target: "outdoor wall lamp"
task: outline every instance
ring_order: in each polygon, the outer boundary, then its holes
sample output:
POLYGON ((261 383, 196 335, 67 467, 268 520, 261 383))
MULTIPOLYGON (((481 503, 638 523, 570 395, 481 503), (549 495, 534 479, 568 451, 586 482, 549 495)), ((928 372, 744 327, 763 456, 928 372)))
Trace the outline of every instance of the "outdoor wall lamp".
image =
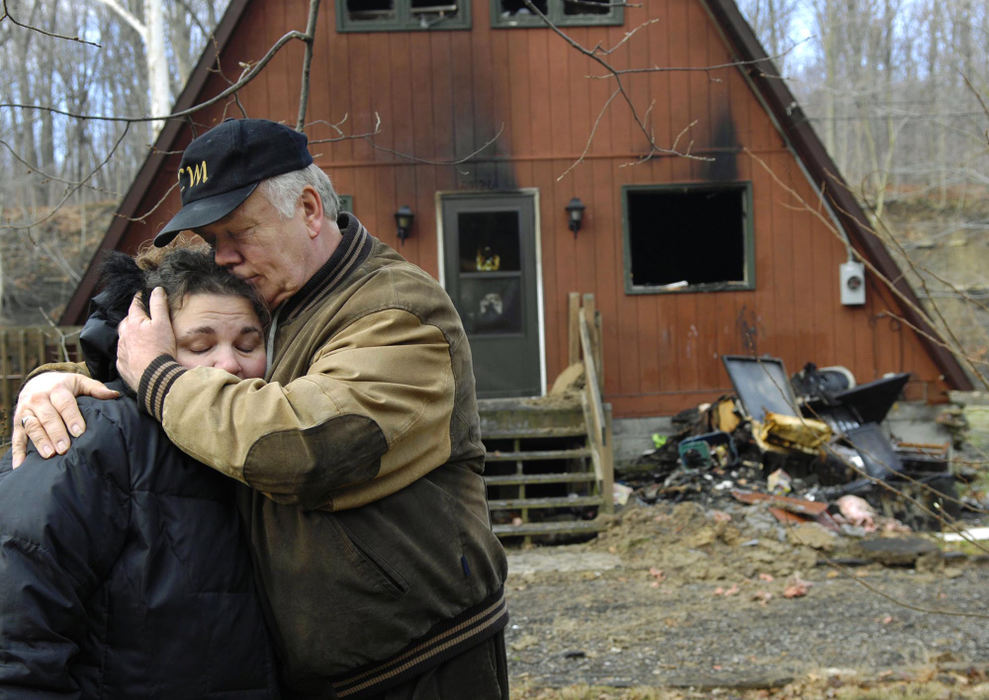
POLYGON ((569 227, 573 232, 575 238, 582 225, 584 212, 586 207, 578 197, 573 197, 566 207, 569 219, 569 227))
POLYGON ((394 214, 397 230, 397 237, 403 246, 405 239, 409 236, 414 218, 414 214, 409 206, 403 204, 394 214))

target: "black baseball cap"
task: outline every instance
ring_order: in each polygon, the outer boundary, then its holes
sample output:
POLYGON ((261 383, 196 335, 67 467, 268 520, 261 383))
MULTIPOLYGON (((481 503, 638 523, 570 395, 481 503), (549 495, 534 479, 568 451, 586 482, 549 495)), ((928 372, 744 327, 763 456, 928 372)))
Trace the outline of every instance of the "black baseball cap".
POLYGON ((184 151, 178 173, 181 194, 182 208, 155 237, 154 246, 166 246, 180 231, 206 226, 224 217, 245 201, 261 181, 274 176, 305 168, 313 162, 305 135, 284 125, 264 119, 228 119, 191 141, 184 151))

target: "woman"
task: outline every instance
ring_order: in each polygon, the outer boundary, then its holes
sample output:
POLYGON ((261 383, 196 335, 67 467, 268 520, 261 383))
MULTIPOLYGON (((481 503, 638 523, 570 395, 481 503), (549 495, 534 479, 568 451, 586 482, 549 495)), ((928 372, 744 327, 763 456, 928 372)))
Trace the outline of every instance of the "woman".
POLYGON ((260 698, 277 697, 274 663, 233 498, 234 483, 181 453, 169 441, 157 422, 143 413, 115 372, 116 327, 135 292, 162 286, 167 292, 178 346, 176 359, 187 367, 218 366, 232 373, 231 381, 264 376, 264 309, 250 287, 215 265, 210 249, 169 250, 158 261, 143 257, 139 263, 117 254, 104 265, 105 290, 94 299, 94 311, 83 330, 82 345, 90 372, 122 393, 117 401, 82 400, 79 405, 89 428, 64 455, 45 460, 32 451, 23 467, 12 472, 9 453, 0 464, 0 697, 260 698))

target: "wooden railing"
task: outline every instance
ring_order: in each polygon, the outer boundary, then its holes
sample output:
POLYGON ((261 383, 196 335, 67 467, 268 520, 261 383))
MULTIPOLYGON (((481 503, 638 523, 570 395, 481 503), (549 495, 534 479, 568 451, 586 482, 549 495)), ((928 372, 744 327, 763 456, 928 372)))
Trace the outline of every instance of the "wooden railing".
POLYGON ((613 449, 610 407, 606 407, 602 400, 603 382, 603 360, 601 320, 592 294, 584 294, 582 299, 578 293, 571 293, 568 300, 569 304, 570 364, 582 362, 585 374, 585 381, 581 396, 583 411, 587 425, 588 445, 591 451, 591 460, 603 498, 602 511, 612 512, 614 480, 613 449))
POLYGON ((0 327, 0 449, 5 450, 10 438, 10 417, 17 399, 17 395, 26 374, 45 362, 74 361, 80 357, 79 327, 0 327))

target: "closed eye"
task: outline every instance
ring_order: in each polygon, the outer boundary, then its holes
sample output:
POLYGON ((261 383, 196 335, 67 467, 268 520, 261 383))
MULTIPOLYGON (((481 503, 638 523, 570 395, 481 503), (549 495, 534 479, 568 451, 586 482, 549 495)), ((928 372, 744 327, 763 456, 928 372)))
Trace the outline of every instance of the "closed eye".
POLYGON ((260 329, 256 327, 245 327, 241 332, 238 344, 235 346, 240 352, 249 353, 254 351, 263 344, 263 338, 260 329))
POLYGON ((205 345, 199 344, 194 345, 183 345, 183 349, 190 353, 197 354, 203 354, 208 352, 213 349, 214 345, 213 344, 205 345))

